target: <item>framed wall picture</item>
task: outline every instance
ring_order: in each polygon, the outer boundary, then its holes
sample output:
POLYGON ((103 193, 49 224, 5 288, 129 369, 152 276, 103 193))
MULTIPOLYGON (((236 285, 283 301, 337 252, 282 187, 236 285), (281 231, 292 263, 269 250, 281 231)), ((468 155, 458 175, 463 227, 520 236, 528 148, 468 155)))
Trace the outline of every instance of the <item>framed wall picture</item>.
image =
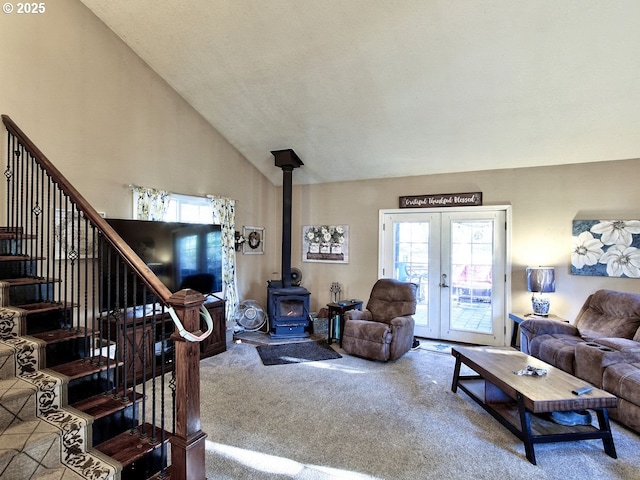
POLYGON ((571 274, 578 275, 601 276, 628 278, 640 278, 640 220, 617 220, 574 220, 572 230, 571 274))
POLYGON ((308 262, 339 263, 348 263, 349 259, 349 225, 310 225, 308 226, 303 226, 302 239, 302 262, 308 262))
POLYGON ((98 240, 97 233, 92 233, 93 230, 81 212, 56 209, 54 219, 55 251, 60 253, 70 260, 92 258, 96 255, 94 251, 98 240))
POLYGON ((243 226, 243 232, 242 234, 245 240, 242 245, 243 250, 243 254, 264 254, 264 238, 265 230, 263 227, 243 226))

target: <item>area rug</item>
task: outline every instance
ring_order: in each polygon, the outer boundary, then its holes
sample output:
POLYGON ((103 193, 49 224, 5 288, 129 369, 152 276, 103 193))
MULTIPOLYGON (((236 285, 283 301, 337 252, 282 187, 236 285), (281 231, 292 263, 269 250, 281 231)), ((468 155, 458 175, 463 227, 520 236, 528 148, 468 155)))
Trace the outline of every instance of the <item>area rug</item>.
POLYGON ((419 348, 433 352, 437 353, 441 353, 451 355, 451 350, 452 344, 448 343, 442 342, 435 340, 419 339, 420 343, 419 348))
POLYGON ((326 341, 321 341, 317 342, 304 342, 288 344, 269 345, 257 346, 256 349, 262 361, 265 366, 274 365, 290 364, 342 358, 343 357, 329 346, 326 341))

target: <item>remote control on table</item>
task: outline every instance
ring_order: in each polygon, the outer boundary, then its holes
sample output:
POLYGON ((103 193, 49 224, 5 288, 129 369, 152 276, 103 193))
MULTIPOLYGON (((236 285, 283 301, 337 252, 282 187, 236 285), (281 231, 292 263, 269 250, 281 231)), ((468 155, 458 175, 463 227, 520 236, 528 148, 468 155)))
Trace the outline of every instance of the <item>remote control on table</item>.
POLYGON ((585 386, 572 390, 572 393, 576 395, 582 395, 591 392, 593 389, 593 387, 589 386, 585 386))

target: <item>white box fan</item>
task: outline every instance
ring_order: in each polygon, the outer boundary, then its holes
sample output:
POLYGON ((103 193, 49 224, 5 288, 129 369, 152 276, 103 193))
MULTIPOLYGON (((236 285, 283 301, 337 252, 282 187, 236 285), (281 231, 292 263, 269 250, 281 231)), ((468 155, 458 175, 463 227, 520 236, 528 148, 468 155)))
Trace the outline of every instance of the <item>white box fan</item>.
POLYGON ((236 308, 234 316, 236 323, 242 327, 247 331, 256 331, 263 327, 267 320, 267 316, 262 306, 256 300, 245 300, 240 302, 236 308))

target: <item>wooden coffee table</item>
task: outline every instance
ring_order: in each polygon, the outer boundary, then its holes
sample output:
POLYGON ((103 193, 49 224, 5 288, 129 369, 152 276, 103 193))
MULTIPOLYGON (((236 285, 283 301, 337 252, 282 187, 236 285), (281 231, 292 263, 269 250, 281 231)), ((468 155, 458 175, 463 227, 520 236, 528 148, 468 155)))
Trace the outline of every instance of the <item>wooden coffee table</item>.
POLYGON ((456 362, 451 389, 454 393, 460 388, 524 443, 527 460, 536 465, 534 444, 592 439, 602 439, 605 452, 613 458, 617 458, 608 416, 607 408, 617 407, 617 397, 594 387, 591 392, 578 396, 571 391, 589 384, 540 360, 508 347, 462 347, 456 346, 451 349, 456 362), (596 412, 599 428, 589 425, 562 426, 537 415, 556 411, 571 411, 589 409, 596 412), (526 369, 528 365, 547 370, 547 374, 542 376, 517 375, 513 372, 526 369), (477 375, 461 376, 460 371, 462 363, 471 368, 477 375))

